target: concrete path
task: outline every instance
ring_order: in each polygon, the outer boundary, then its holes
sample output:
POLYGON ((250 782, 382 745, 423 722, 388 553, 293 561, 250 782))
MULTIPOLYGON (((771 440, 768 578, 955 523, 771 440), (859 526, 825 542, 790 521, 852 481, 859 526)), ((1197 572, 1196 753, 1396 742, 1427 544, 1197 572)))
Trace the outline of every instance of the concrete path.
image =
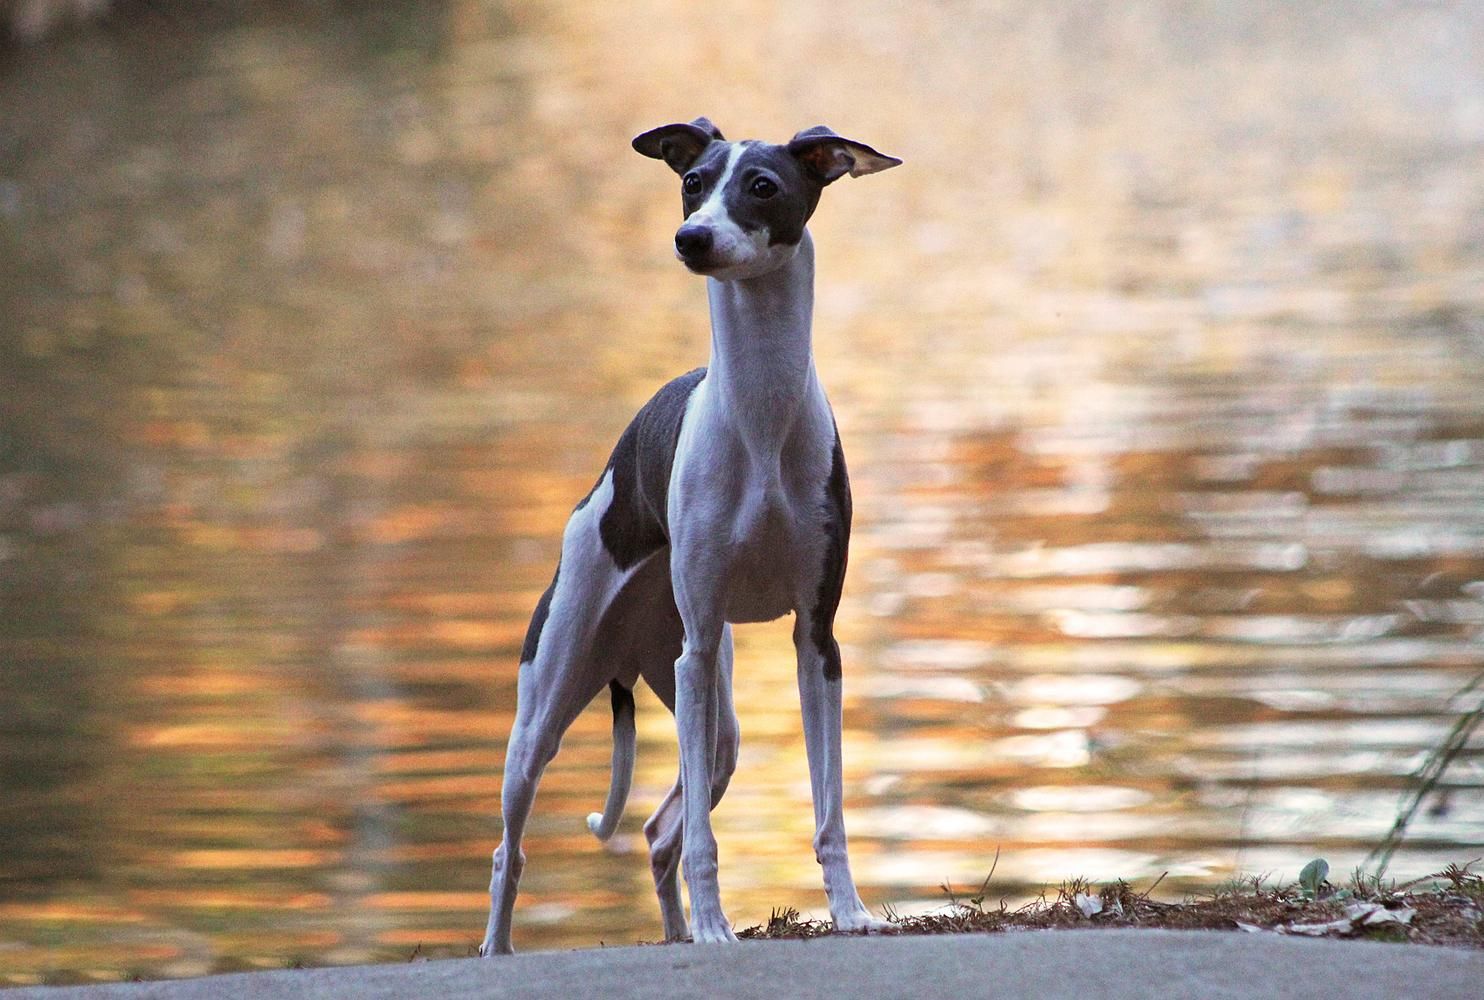
POLYGON ((1103 930, 972 935, 826 939, 798 942, 746 942, 733 947, 661 946, 530 953, 497 960, 464 959, 377 966, 253 973, 171 982, 3 991, 0 1000, 125 1000, 214 1000, 431 998, 648 1000, 669 997, 734 998, 738 1000, 792 1000, 796 998, 994 1000, 1214 1000, 1226 998, 1313 998, 1319 1000, 1480 1000, 1484 997, 1484 953, 1433 947, 1300 939, 1271 934, 1103 930))

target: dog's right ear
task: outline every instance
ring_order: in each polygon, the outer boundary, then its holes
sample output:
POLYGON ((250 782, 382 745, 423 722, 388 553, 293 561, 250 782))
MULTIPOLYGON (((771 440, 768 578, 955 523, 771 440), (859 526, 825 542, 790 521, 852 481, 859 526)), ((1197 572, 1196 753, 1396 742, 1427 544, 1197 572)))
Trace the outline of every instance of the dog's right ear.
POLYGON ((638 152, 649 157, 663 160, 678 174, 684 174, 696 160, 704 149, 713 141, 726 141, 718 128, 703 116, 689 123, 678 123, 666 125, 648 131, 632 139, 632 146, 638 152))

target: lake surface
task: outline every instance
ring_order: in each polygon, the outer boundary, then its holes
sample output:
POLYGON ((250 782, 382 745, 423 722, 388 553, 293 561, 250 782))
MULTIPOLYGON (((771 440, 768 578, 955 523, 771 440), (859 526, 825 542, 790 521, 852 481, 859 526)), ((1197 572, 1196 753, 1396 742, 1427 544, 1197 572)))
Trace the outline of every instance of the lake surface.
MULTIPOLYGON (((1484 668, 1484 16, 1466 5, 1325 3, 1244 11, 1230 5, 978 3, 694 7, 450 2, 275 6, 248 19, 231 5, 125 4, 100 25, 0 53, 0 913, 0 985, 468 954, 481 937, 519 646, 566 521, 632 413, 662 381, 705 360, 705 291, 668 253, 679 201, 670 172, 628 151, 631 134, 704 112, 730 134, 782 139, 819 120, 908 161, 900 170, 831 186, 812 226, 820 252, 815 347, 851 462, 857 522, 839 629, 845 659, 847 823, 863 898, 907 913, 943 904, 942 882, 1021 899, 1066 878, 1123 879, 1177 899, 1247 872, 1291 879, 1316 855, 1346 874, 1388 830, 1410 775, 1470 701, 1453 696, 1484 668)), ((545 778, 529 829, 515 937, 521 950, 652 941, 661 933, 639 827, 676 773, 673 720, 642 691, 636 785, 616 844, 600 848, 582 824, 606 793, 610 742, 606 698, 579 719, 545 778)), ((737 630, 741 766, 716 816, 725 906, 741 927, 785 906, 823 913, 787 622, 737 630)), ((1424 804, 1391 871, 1406 878, 1484 854, 1484 754, 1476 742, 1424 804)))

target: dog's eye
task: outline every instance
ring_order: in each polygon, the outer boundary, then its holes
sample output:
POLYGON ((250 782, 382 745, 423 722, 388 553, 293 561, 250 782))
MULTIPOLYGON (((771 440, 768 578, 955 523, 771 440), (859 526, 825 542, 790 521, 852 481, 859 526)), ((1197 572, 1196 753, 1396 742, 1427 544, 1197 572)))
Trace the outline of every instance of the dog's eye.
POLYGON ((683 179, 683 192, 687 195, 698 195, 702 192, 703 184, 701 177, 698 174, 692 173, 687 175, 683 179))
POLYGON ((762 199, 772 198, 779 191, 776 183, 767 177, 759 177, 752 182, 749 192, 755 197, 762 199))

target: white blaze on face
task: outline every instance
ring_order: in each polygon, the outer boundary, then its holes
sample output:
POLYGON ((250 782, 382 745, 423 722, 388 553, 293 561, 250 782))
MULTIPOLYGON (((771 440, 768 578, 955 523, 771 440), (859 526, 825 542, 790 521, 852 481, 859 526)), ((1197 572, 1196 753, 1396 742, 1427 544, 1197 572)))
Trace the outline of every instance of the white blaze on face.
POLYGON ((733 144, 727 153, 727 158, 721 176, 703 204, 687 218, 687 224, 705 224, 716 228, 723 223, 735 226, 727 213, 724 202, 724 194, 733 177, 737 165, 746 143, 739 142, 733 144))
POLYGON ((737 166, 750 142, 737 142, 727 151, 727 159, 720 177, 701 206, 684 220, 686 225, 707 226, 713 233, 712 249, 704 273, 720 278, 749 277, 776 267, 783 260, 776 248, 769 247, 771 235, 766 226, 755 230, 747 230, 738 225, 726 208, 726 194, 733 181, 737 166))

